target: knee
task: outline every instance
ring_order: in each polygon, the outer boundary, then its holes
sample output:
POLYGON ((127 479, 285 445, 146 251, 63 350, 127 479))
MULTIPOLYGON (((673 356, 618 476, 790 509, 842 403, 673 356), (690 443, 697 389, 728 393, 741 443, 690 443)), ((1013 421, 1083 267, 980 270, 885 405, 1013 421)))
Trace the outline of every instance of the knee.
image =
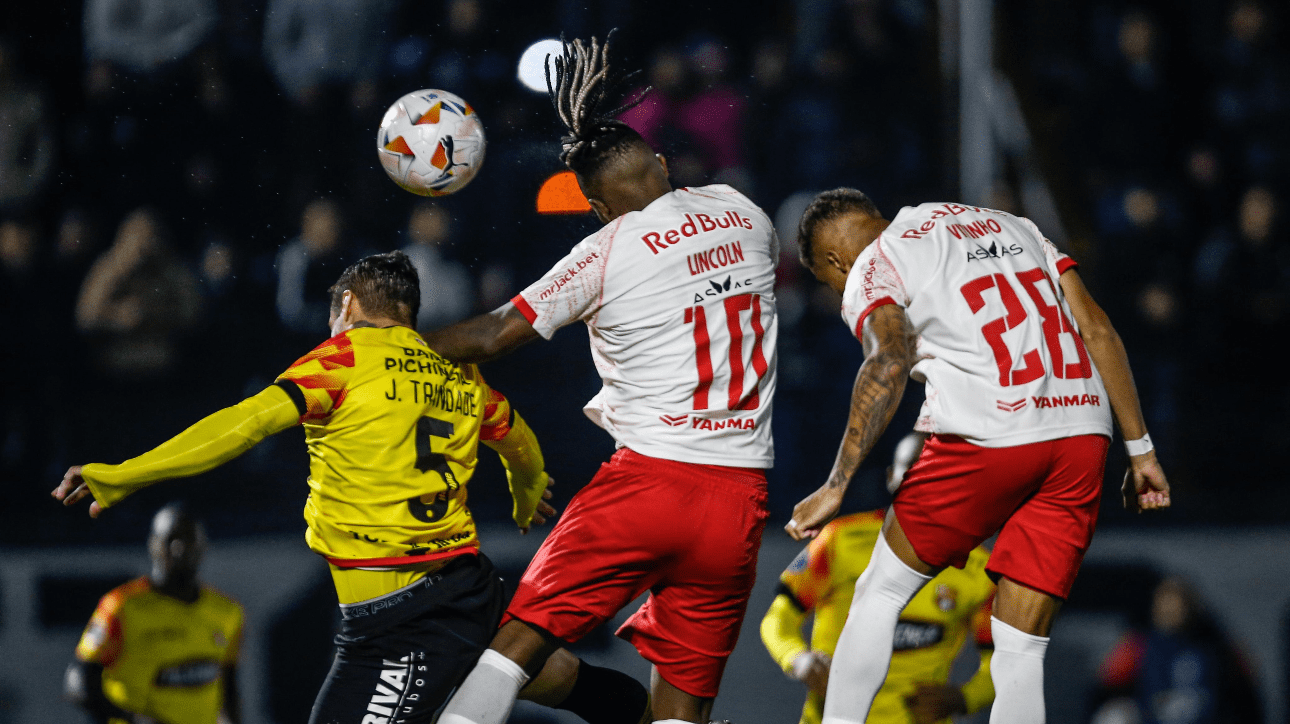
POLYGON ((512 619, 502 626, 489 647, 520 665, 530 677, 535 677, 541 671, 547 660, 562 644, 555 636, 540 628, 516 619, 512 619))

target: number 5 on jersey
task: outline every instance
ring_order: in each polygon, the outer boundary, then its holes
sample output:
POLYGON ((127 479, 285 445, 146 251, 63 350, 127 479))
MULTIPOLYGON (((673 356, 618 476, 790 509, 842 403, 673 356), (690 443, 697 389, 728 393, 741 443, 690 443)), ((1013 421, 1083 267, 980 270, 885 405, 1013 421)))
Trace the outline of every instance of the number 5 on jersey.
POLYGON ((416 428, 416 456, 415 468, 422 473, 433 471, 439 474, 448 488, 440 493, 413 497, 407 500, 409 511, 415 519, 428 523, 440 519, 446 514, 451 497, 460 487, 443 454, 434 452, 434 438, 450 439, 454 431, 454 425, 450 422, 423 415, 418 421, 416 428))
POLYGON ((709 394, 714 382, 725 385, 727 389, 726 410, 753 410, 759 407, 759 383, 769 370, 762 346, 765 329, 762 320, 761 295, 749 293, 732 296, 708 305, 698 305, 684 309, 684 322, 694 326, 693 337, 695 345, 698 380, 693 397, 693 410, 700 411, 710 409, 709 394), (725 342, 729 351, 727 357, 727 365, 714 367, 711 350, 714 341, 720 343, 725 342), (716 316, 721 315, 721 310, 713 310, 719 303, 724 309, 725 324, 717 323, 715 331, 709 328, 708 318, 710 311, 716 311, 716 316), (745 313, 752 339, 750 360, 745 363, 745 313), (752 368, 753 378, 746 382, 746 369, 752 368))

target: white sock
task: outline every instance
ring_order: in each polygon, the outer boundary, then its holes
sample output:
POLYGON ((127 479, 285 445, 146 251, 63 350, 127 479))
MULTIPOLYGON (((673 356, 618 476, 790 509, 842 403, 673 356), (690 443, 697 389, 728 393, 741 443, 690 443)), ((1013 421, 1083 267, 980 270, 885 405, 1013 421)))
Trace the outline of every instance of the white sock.
POLYGON ((528 682, 529 677, 519 665, 493 649, 486 649, 474 668, 449 701, 439 719, 439 724, 503 724, 509 717, 519 690, 528 682))
POLYGON ((869 564, 858 580, 846 623, 837 644, 832 661, 823 716, 823 724, 861 724, 866 720, 874 697, 884 682, 891 659, 894 631, 901 612, 931 577, 920 574, 903 563, 888 546, 883 535, 879 535, 869 564))
POLYGON ((990 717, 991 724, 1044 724, 1045 716, 1043 663, 1049 638, 1030 635, 992 616, 991 625, 995 650, 989 664, 996 694, 990 717))

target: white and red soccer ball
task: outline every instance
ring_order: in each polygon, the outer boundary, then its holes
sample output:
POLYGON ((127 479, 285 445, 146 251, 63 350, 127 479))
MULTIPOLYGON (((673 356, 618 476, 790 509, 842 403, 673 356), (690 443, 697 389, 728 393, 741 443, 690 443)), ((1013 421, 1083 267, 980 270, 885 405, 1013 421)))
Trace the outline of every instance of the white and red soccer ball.
POLYGON ((441 90, 426 89, 407 94, 394 103, 386 112, 378 129, 377 148, 382 166, 395 183, 413 193, 424 196, 441 196, 451 194, 465 187, 477 173, 484 159, 486 142, 482 123, 470 105, 458 96, 441 90))

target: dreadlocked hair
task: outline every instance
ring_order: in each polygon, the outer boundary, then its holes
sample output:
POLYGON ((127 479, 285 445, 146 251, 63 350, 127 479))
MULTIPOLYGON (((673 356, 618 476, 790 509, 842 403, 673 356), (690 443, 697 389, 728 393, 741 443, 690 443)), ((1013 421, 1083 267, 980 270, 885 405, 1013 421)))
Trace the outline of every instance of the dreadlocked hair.
POLYGON ((601 45, 594 36, 587 44, 578 39, 568 42, 561 38, 564 50, 554 61, 554 82, 550 63, 546 68, 548 94, 557 113, 568 134, 563 137, 560 159, 569 168, 582 177, 592 176, 608 162, 638 143, 648 147, 641 135, 615 117, 638 105, 652 88, 647 88, 622 105, 609 111, 602 110, 608 98, 641 72, 614 75, 609 62, 610 42, 615 31, 611 31, 601 45))

